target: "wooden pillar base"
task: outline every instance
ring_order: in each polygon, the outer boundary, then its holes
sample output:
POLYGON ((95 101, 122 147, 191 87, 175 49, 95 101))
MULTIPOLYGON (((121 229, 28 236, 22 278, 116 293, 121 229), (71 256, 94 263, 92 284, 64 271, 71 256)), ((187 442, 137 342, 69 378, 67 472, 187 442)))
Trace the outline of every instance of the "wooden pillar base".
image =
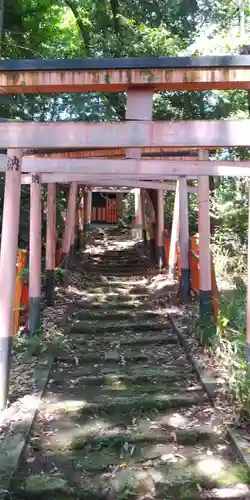
POLYGON ((200 340, 202 345, 206 346, 210 344, 212 339, 216 333, 216 324, 212 308, 212 291, 200 291, 200 319, 199 323, 200 335, 200 340))
POLYGON ((84 248, 85 244, 85 235, 84 231, 81 231, 79 235, 80 249, 84 248))
POLYGON ((246 346, 246 357, 248 365, 250 365, 250 344, 247 343, 246 346))
POLYGON ((0 367, 1 390, 0 393, 0 412, 5 409, 8 398, 9 379, 11 359, 12 343, 12 335, 5 337, 0 337, 0 360, 1 358, 0 367))
POLYGON ((147 241, 148 243, 147 236, 147 230, 145 229, 142 230, 143 236, 143 241, 145 246, 147 246, 147 241))
POLYGON ((74 264, 75 252, 75 246, 73 245, 70 246, 69 256, 69 260, 68 265, 71 270, 74 264))
POLYGON ((54 296, 54 288, 55 274, 54 270, 46 270, 45 283, 45 295, 46 303, 48 307, 52 307, 54 303, 54 299, 53 294, 54 296))
POLYGON ((40 328, 40 312, 41 306, 40 301, 40 297, 30 297, 29 302, 29 331, 30 335, 34 335, 40 328))
POLYGON ((211 316, 213 315, 212 304, 212 291, 204 291, 200 290, 200 316, 202 317, 207 316, 211 316))
POLYGON ((176 267, 174 266, 169 266, 167 263, 166 267, 168 271, 168 277, 170 280, 174 279, 175 274, 176 270, 176 267))
POLYGON ((156 253, 155 242, 154 238, 152 238, 149 240, 150 256, 153 262, 155 262, 156 258, 156 253))
POLYGON ((68 269, 69 263, 69 253, 64 253, 63 251, 62 256, 62 268, 64 269, 68 269))
POLYGON ((156 246, 157 258, 157 263, 159 268, 162 269, 165 265, 165 251, 164 246, 158 246, 157 248, 156 246))
POLYGON ((80 232, 78 231, 76 235, 75 242, 75 247, 76 251, 79 251, 81 247, 80 240, 80 232))
POLYGON ((183 301, 187 300, 190 295, 190 269, 181 269, 180 284, 180 300, 183 301))
POLYGON ((136 226, 135 229, 135 238, 138 240, 142 240, 143 238, 143 231, 142 226, 136 226))

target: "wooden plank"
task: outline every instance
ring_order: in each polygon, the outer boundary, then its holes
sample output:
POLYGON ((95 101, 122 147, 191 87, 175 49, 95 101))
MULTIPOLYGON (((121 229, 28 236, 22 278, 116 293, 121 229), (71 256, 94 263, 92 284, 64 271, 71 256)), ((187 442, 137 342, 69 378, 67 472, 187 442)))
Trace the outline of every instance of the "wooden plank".
POLYGON ((57 71, 90 70, 95 70, 99 71, 113 69, 165 69, 200 68, 250 68, 250 57, 246 55, 235 55, 207 56, 159 56, 134 57, 112 58, 101 58, 57 59, 21 59, 16 60, 10 59, 4 59, 0 60, 0 71, 14 72, 23 71, 53 71, 55 74, 57 71))
MULTIPOLYGON (((69 148, 59 151, 55 151, 52 149, 47 148, 42 150, 34 151, 34 155, 37 157, 50 158, 83 158, 94 157, 98 158, 106 157, 113 158, 117 157, 124 158, 126 155, 126 149, 122 148, 90 149, 69 149, 69 148)), ((142 149, 142 156, 146 158, 154 157, 161 158, 161 157, 170 158, 172 157, 189 159, 191 162, 194 158, 198 159, 198 150, 194 148, 179 148, 171 149, 162 147, 158 148, 152 148, 146 147, 142 149)), ((31 152, 29 155, 32 156, 31 152)))
POLYGON ((215 56, 192 57, 154 57, 107 59, 100 58, 92 59, 60 60, 0 60, 0 93, 27 93, 82 92, 95 91, 116 92, 144 86, 156 91, 173 90, 182 90, 244 88, 249 88, 250 76, 250 57, 244 56, 215 56))
MULTIPOLYGON (((249 134, 250 120, 230 120, 216 121, 211 120, 207 121, 178 121, 168 122, 138 121, 101 123, 63 122, 16 122, 0 123, 0 148, 42 148, 46 147, 57 148, 62 148, 66 145, 76 148, 109 148, 113 147, 117 148, 165 147, 184 147, 207 148, 249 146, 250 142, 249 134)), ((43 159, 35 159, 39 164, 43 159)), ((62 160, 57 158, 57 163, 62 160)))
MULTIPOLYGON (((127 189, 118 189, 106 188, 103 186, 124 186, 133 188, 136 187, 140 188, 163 189, 169 191, 175 191, 176 187, 176 183, 172 182, 163 182, 139 181, 127 178, 119 181, 119 180, 112 178, 107 178, 107 177, 101 180, 102 187, 97 188, 93 188, 93 192, 127 193, 131 190, 127 189)), ((73 181, 81 181, 85 180, 89 185, 96 185, 99 180, 95 178, 91 179, 77 175, 68 179, 69 176, 66 177, 66 181, 63 175, 58 174, 56 182, 61 183, 69 183, 73 181)), ((41 174, 40 178, 42 183, 49 184, 53 182, 55 178, 54 174, 41 174)), ((22 174, 22 184, 30 185, 31 181, 31 177, 30 174, 22 174)), ((188 193, 197 193, 199 189, 195 186, 188 186, 188 193)))
MULTIPOLYGON (((197 161, 189 162, 173 160, 146 160, 126 159, 122 160, 90 159, 79 160, 75 159, 48 159, 46 160, 30 158, 24 158, 22 162, 22 172, 29 173, 45 173, 53 175, 53 182, 60 182, 63 174, 65 174, 65 180, 69 175, 68 180, 73 180, 72 175, 78 175, 77 180, 94 179, 99 184, 101 179, 115 176, 116 180, 124 178, 128 178, 137 180, 160 179, 166 179, 172 176, 176 177, 182 175, 192 178, 201 175, 226 176, 250 176, 250 161, 197 161)), ((0 169, 4 172, 6 160, 0 162, 0 169)))

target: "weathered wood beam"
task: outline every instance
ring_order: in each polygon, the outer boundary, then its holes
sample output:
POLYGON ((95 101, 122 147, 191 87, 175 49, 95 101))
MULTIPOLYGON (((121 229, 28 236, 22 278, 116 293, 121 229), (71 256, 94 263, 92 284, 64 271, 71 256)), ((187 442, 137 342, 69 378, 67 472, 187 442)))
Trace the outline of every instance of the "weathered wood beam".
MULTIPOLYGON (((23 158, 22 172, 31 173, 49 173, 54 175, 54 182, 60 182, 60 176, 63 174, 76 174, 80 177, 79 179, 95 178, 98 184, 102 178, 115 176, 115 180, 126 178, 134 178, 135 180, 160 179, 166 179, 171 177, 184 176, 188 178, 193 178, 202 175, 225 176, 241 176, 246 177, 250 176, 250 161, 209 161, 209 160, 189 162, 172 160, 139 160, 133 159, 117 160, 87 159, 83 160, 71 159, 48 159, 46 160, 30 158, 23 158)), ((6 160, 0 162, 0 170, 3 171, 5 166, 6 160)))
MULTIPOLYGON (((56 151, 53 149, 46 148, 46 149, 30 152, 28 156, 32 156, 48 158, 81 158, 94 157, 98 158, 105 157, 117 157, 124 158, 126 155, 126 148, 108 148, 102 149, 98 148, 94 149, 85 149, 64 148, 63 151, 56 151)), ((142 149, 142 156, 146 158, 155 157, 159 158, 164 157, 171 159, 175 158, 180 159, 182 158, 186 160, 192 161, 194 158, 198 159, 198 150, 194 148, 166 148, 162 147, 152 148, 146 147, 142 149)), ((141 119, 138 113, 136 120, 141 119)), ((152 117, 148 118, 152 120, 152 117)))
POLYGON ((250 74, 249 58, 245 56, 222 56, 212 57, 204 56, 202 57, 156 57, 105 59, 101 58, 72 60, 21 60, 15 61, 3 59, 0 63, 0 92, 12 94, 17 93, 30 93, 89 92, 123 92, 130 88, 151 88, 155 91, 178 90, 199 90, 241 88, 249 88, 250 74))
POLYGON ((124 148, 163 147, 194 147, 208 149, 207 148, 249 146, 250 142, 249 134, 250 120, 192 121, 155 122, 151 121, 140 121, 136 121, 101 123, 61 122, 14 122, 0 123, 0 148, 43 148, 47 147, 56 148, 70 147, 79 148, 85 147, 90 148, 124 148))
MULTIPOLYGON (((101 186, 122 186, 134 188, 134 187, 155 189, 163 189, 169 191, 175 190, 176 186, 175 182, 162 182, 140 181, 134 180, 130 178, 117 179, 113 177, 104 176, 100 180, 95 177, 87 177, 83 175, 79 174, 74 175, 70 174, 64 175, 65 174, 40 174, 41 182, 49 184, 55 182, 55 175, 58 183, 69 183, 73 181, 85 182, 89 185, 97 186, 97 184, 101 186)), ((111 189, 98 187, 93 189, 93 191, 97 191, 102 192, 102 191, 114 193, 119 192, 127 192, 123 189, 111 189)), ((31 174, 22 174, 22 184, 31 184, 31 174)), ((198 189, 196 186, 188 186, 188 192, 193 193, 197 193, 198 189)), ((173 180, 171 177, 171 181, 173 180)))

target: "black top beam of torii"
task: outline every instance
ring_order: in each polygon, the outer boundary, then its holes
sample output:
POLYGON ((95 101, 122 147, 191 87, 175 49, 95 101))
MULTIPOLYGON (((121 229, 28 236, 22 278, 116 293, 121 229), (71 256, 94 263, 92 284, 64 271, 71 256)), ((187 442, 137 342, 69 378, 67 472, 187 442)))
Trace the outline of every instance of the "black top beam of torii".
POLYGON ((211 68, 250 68, 250 55, 224 55, 222 56, 198 56, 176 57, 167 57, 163 56, 155 57, 141 57, 135 58, 131 57, 121 58, 93 58, 64 60, 58 59, 24 59, 16 60, 8 59, 0 60, 0 71, 8 72, 31 71, 59 71, 100 70, 153 69, 160 69, 211 68))

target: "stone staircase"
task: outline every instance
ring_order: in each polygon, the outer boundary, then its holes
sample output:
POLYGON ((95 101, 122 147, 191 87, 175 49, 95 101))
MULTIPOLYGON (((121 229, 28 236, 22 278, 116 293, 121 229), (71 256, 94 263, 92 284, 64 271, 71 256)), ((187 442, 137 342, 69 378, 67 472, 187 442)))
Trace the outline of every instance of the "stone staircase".
POLYGON ((250 498, 248 490, 249 474, 245 467, 237 462, 228 443, 225 439, 216 410, 212 408, 208 399, 189 363, 184 351, 172 329, 168 318, 147 305, 148 292, 143 282, 135 280, 135 276, 142 278, 149 267, 149 260, 146 254, 143 259, 135 246, 117 250, 115 243, 117 236, 113 239, 104 234, 100 239, 100 251, 86 256, 82 259, 82 267, 89 270, 89 293, 94 297, 88 308, 84 307, 72 317, 65 332, 72 346, 72 352, 57 356, 42 406, 36 420, 31 438, 14 484, 13 498, 57 500, 71 499, 94 500, 193 500, 225 498, 239 500, 250 498))

